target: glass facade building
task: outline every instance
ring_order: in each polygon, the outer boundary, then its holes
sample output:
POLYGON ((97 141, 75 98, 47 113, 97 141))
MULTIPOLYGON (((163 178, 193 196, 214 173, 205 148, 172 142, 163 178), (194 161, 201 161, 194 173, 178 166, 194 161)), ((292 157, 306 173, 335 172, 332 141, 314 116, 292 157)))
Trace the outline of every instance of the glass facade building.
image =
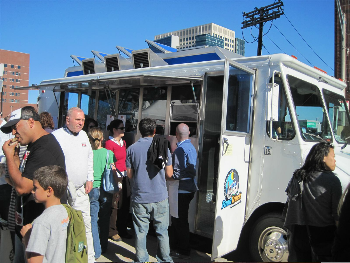
MULTIPOLYGON (((205 41, 212 46, 216 39, 221 39, 216 43, 221 44, 219 46, 232 52, 236 52, 236 44, 235 31, 226 28, 213 23, 211 23, 202 25, 184 29, 157 35, 153 38, 155 42, 162 41, 167 38, 171 36, 175 36, 179 37, 179 42, 178 46, 171 46, 180 50, 183 49, 190 48, 198 46, 202 46, 205 41), (201 42, 197 44, 197 36, 201 36, 204 35, 208 35, 213 38, 207 37, 203 41, 203 37, 199 37, 201 42), (223 46, 221 45, 223 41, 223 46)), ((246 52, 242 48, 244 49, 244 45, 240 45, 240 54, 246 52)))
POLYGON ((209 34, 205 34, 201 35, 197 35, 195 38, 196 47, 197 46, 217 46, 223 48, 224 48, 224 40, 217 37, 212 36, 209 34))

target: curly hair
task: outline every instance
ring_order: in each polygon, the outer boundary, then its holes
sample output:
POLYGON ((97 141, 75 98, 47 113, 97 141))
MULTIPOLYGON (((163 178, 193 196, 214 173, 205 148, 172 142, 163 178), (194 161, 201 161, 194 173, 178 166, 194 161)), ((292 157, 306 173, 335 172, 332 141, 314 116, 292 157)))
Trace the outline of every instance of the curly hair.
POLYGON ((47 128, 54 129, 54 124, 53 119, 49 112, 42 112, 40 115, 40 122, 42 126, 43 129, 47 128))
POLYGON ((89 139, 93 150, 97 150, 100 144, 103 140, 103 132, 100 128, 96 127, 92 127, 94 128, 89 129, 88 134, 89 139))

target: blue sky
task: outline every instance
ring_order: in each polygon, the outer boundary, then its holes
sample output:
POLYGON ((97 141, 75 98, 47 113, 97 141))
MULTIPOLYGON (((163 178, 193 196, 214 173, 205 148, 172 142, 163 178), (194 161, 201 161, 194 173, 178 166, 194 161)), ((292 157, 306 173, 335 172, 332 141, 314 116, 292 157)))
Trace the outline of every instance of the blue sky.
MULTIPOLYGON (((145 39, 153 40, 155 35, 212 22, 235 31, 238 38, 244 38, 250 43, 258 34, 257 28, 241 30, 241 24, 243 20, 242 12, 248 12, 253 11, 255 7, 261 7, 272 4, 274 0, 163 0, 131 0, 127 1, 93 0, 0 0, 0 49, 30 53, 30 84, 38 84, 43 80, 63 77, 65 69, 74 65, 69 55, 77 55, 89 58, 93 57, 91 50, 95 50, 111 54, 117 53, 116 45, 132 49, 139 49, 148 48, 145 39)), ((264 45, 263 54, 284 53, 297 56, 300 61, 324 69, 329 75, 333 75, 334 63, 334 0, 284 0, 284 10, 286 15, 274 21, 270 29, 271 22, 266 23, 264 27, 264 45), (294 26, 313 49, 312 51, 293 28, 294 26), (314 53, 315 51, 323 60, 319 59, 314 53)), ((257 52, 257 42, 246 44, 246 56, 255 56, 257 52)), ((36 103, 37 93, 31 92, 29 102, 36 103)))

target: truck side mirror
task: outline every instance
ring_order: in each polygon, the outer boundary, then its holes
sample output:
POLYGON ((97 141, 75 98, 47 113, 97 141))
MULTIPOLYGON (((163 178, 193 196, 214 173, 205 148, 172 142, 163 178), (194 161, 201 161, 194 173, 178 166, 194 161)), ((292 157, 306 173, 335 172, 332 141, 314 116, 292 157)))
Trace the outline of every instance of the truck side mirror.
MULTIPOLYGON (((267 117, 266 119, 268 123, 269 121, 269 126, 268 124, 270 138, 276 138, 276 135, 277 131, 273 129, 273 122, 277 122, 279 118, 278 119, 279 107, 279 85, 275 83, 269 83, 267 88, 268 92, 267 111, 267 117)), ((279 127, 275 127, 275 129, 277 128, 279 127)))

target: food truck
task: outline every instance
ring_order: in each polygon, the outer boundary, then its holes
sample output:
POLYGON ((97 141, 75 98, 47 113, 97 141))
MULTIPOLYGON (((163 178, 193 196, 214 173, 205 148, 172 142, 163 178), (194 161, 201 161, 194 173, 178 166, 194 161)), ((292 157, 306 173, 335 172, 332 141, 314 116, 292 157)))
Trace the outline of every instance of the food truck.
POLYGON ((334 144, 337 163, 335 174, 341 179, 343 190, 349 182, 350 134, 348 105, 344 97, 345 83, 316 68, 311 67, 286 54, 279 54, 251 57, 244 57, 218 47, 207 47, 176 51, 170 51, 161 45, 157 51, 151 48, 133 51, 117 47, 123 53, 109 54, 93 51, 94 58, 71 57, 77 61, 78 66, 68 68, 62 78, 47 80, 31 87, 39 90, 38 106, 39 112, 50 111, 58 128, 64 125, 67 110, 75 105, 82 108, 87 116, 95 119, 104 130, 111 118, 124 118, 126 130, 124 138, 128 146, 140 138, 138 123, 144 117, 156 119, 158 134, 162 134, 174 143, 176 126, 180 123, 186 123, 190 129, 192 142, 198 152, 197 175, 198 190, 190 205, 189 220, 191 232, 212 239, 212 260, 237 249, 238 243, 245 238, 252 257, 255 261, 287 261, 288 248, 282 214, 286 198, 285 189, 295 169, 300 168, 311 147, 317 142, 326 141, 334 144))

